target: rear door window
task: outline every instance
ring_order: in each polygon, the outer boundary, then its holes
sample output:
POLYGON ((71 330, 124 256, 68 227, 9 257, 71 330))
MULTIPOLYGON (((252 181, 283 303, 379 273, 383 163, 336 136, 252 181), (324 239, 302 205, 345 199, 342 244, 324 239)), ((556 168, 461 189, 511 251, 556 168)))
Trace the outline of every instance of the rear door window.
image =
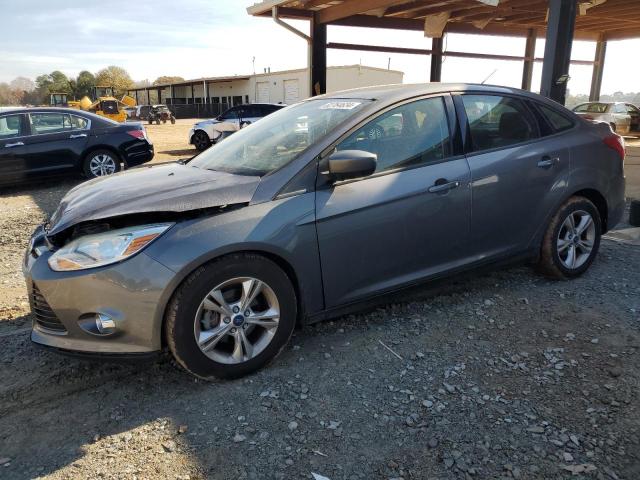
POLYGON ((0 139, 6 139, 23 136, 24 134, 23 130, 22 115, 20 114, 13 115, 0 116, 0 139))
POLYGON ((73 126, 69 115, 61 113, 56 113, 33 113, 29 115, 31 123, 32 131, 35 134, 47 134, 58 133, 72 130, 73 126))
POLYGON ((529 141, 538 137, 537 125, 535 119, 524 103, 519 99, 495 95, 475 95, 471 94, 462 96, 464 106, 469 124, 473 151, 480 151, 506 147, 529 141))

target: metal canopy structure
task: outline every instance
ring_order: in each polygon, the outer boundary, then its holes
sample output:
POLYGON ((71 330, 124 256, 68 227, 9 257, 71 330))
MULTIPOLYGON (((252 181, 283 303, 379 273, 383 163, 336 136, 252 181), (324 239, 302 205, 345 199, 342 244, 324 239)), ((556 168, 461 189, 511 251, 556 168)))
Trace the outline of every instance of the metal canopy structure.
POLYGON ((326 92, 326 48, 431 55, 430 81, 440 81, 443 56, 523 61, 522 89, 530 89, 534 61, 543 61, 541 93, 564 104, 570 62, 593 65, 593 73, 590 97, 594 100, 599 99, 607 41, 640 37, 640 0, 265 0, 248 8, 248 14, 255 16, 271 16, 282 25, 282 19, 307 19, 311 22, 310 36, 297 32, 309 42, 312 93, 320 94, 326 92), (404 48, 340 43, 327 43, 327 25, 335 25, 423 31, 432 39, 431 49, 404 48), (523 56, 497 55, 490 53, 443 52, 443 36, 448 33, 517 36, 528 38, 523 56), (597 42, 595 59, 591 61, 570 61, 573 38, 597 42), (546 37, 545 54, 543 59, 534 58, 536 38, 546 37))

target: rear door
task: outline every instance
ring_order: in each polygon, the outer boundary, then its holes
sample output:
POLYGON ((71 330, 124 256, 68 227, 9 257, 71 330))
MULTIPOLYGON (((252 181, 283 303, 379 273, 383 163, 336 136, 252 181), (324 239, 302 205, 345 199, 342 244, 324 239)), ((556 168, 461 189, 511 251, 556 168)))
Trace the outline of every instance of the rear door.
POLYGON ((570 172, 570 151, 564 143, 562 134, 542 139, 535 113, 521 97, 489 94, 464 94, 455 97, 458 109, 466 116, 467 140, 467 157, 471 171, 471 185, 473 201, 473 212, 471 224, 471 248, 477 260, 499 256, 525 250, 546 218, 552 207, 565 195, 570 172))
POLYGON ((31 132, 28 142, 29 146, 27 160, 27 166, 29 174, 37 175, 60 172, 73 169, 80 164, 85 147, 88 141, 90 122, 83 117, 62 112, 36 112, 28 114, 31 132))
POLYGON ((26 169, 27 147, 27 141, 28 127, 26 121, 26 115, 22 114, 2 114, 0 117, 0 184, 9 184, 22 178, 26 169))
POLYGON ((359 179, 318 186, 316 194, 317 232, 321 258, 325 301, 328 308, 354 301, 381 291, 389 290, 464 264, 468 247, 471 206, 468 165, 464 155, 454 155, 451 132, 455 131, 456 123, 450 98, 437 96, 412 101, 384 112, 354 131, 336 145, 338 150, 364 150, 377 154, 377 169, 373 175, 359 179))

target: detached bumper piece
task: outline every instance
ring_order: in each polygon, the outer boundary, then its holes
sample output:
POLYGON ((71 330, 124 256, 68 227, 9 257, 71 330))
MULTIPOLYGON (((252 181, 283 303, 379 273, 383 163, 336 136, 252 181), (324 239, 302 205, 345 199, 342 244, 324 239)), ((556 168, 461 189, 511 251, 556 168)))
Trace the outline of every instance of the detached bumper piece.
POLYGON ((32 311, 35 317, 35 323, 44 330, 56 334, 66 334, 67 330, 58 318, 40 292, 35 283, 32 288, 32 292, 30 299, 32 311))

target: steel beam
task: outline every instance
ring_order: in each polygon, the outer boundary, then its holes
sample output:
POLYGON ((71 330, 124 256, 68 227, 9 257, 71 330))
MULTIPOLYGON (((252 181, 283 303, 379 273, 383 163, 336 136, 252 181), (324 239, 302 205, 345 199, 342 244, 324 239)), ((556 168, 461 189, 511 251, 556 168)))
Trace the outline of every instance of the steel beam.
POLYGON ((440 82, 441 80, 442 67, 443 51, 443 37, 433 37, 432 40, 431 58, 430 75, 430 82, 440 82))
POLYGON ((327 25, 318 22, 314 14, 314 18, 310 22, 311 39, 310 78, 310 96, 320 95, 326 93, 327 48, 327 25))
POLYGON ((521 88, 524 90, 531 90, 532 79, 535 59, 535 50, 537 37, 537 33, 535 29, 530 29, 527 36, 525 50, 525 57, 523 65, 523 72, 521 88))
POLYGON ((556 101, 561 104, 565 103, 572 45, 576 18, 577 0, 549 0, 549 8, 544 59, 543 65, 541 87, 541 94, 556 101))
POLYGON ((600 101, 600 96, 606 55, 607 41, 602 39, 597 42, 594 62, 589 101, 600 101))

